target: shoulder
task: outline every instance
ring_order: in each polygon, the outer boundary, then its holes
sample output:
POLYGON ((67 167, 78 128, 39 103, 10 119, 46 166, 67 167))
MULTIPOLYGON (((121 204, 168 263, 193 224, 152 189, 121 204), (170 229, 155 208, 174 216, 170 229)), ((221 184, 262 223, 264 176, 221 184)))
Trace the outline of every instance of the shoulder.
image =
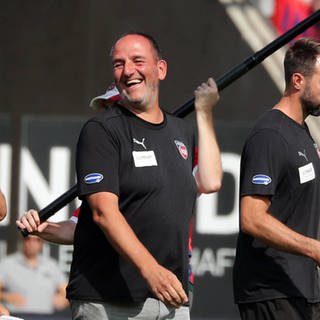
POLYGON ((23 260, 22 254, 20 252, 16 252, 7 256, 2 259, 1 258, 0 264, 1 268, 7 267, 7 266, 9 267, 17 265, 18 262, 23 260))
POLYGON ((53 258, 49 256, 41 256, 41 259, 40 257, 41 264, 45 265, 50 267, 59 269, 59 266, 57 261, 53 258))
POLYGON ((85 126, 91 123, 99 123, 102 125, 103 125, 109 122, 116 121, 125 115, 122 109, 119 105, 115 104, 114 105, 107 108, 102 112, 92 117, 86 122, 84 126, 85 126))
POLYGON ((98 114, 86 121, 81 130, 80 136, 81 138, 85 137, 89 135, 94 137, 100 134, 104 134, 118 129, 121 125, 122 120, 125 116, 125 112, 123 111, 121 107, 115 104, 111 107, 107 107, 105 111, 98 114))
POLYGON ((254 139, 257 140, 258 138, 260 139, 273 141, 278 138, 281 140, 283 140, 285 136, 284 133, 285 132, 289 122, 286 116, 280 111, 273 109, 265 112, 262 116, 258 118, 248 137, 247 141, 254 139))
POLYGON ((187 121, 186 119, 182 118, 180 118, 170 113, 166 112, 164 112, 165 115, 167 120, 167 124, 172 127, 177 127, 175 128, 183 129, 189 132, 193 132, 194 130, 194 123, 190 122, 192 121, 187 121))
POLYGON ((298 125, 294 120, 290 118, 285 114, 281 111, 276 109, 272 109, 267 111, 260 117, 259 117, 254 127, 254 130, 265 129, 274 130, 278 132, 279 133, 283 133, 298 126, 298 125))

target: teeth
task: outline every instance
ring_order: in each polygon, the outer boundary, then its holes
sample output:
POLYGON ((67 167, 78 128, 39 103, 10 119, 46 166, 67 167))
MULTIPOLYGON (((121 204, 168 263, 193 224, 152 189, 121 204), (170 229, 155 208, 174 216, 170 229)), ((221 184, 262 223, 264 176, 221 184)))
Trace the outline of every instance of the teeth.
POLYGON ((127 81, 127 85, 131 85, 140 83, 143 81, 136 79, 131 80, 127 81))

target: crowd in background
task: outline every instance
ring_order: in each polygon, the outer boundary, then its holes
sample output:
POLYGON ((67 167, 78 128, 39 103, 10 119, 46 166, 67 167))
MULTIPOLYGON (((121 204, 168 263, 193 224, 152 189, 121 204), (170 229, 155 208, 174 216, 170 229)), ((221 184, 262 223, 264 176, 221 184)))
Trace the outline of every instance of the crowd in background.
MULTIPOLYGON (((251 0, 252 3, 257 6, 263 15, 270 19, 275 28, 276 32, 280 35, 287 31, 299 22, 301 21, 320 8, 320 0, 251 0)), ((319 36, 320 28, 318 24, 309 28, 303 33, 299 37, 305 36, 308 37, 313 37, 317 38, 319 36)))

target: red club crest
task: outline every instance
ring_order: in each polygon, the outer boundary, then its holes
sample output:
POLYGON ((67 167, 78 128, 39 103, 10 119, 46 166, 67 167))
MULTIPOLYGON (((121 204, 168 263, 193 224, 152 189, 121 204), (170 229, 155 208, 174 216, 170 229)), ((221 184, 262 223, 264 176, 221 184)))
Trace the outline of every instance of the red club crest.
POLYGON ((184 159, 186 160, 188 157, 188 151, 184 143, 181 142, 177 140, 174 141, 177 147, 180 154, 183 158, 184 159))

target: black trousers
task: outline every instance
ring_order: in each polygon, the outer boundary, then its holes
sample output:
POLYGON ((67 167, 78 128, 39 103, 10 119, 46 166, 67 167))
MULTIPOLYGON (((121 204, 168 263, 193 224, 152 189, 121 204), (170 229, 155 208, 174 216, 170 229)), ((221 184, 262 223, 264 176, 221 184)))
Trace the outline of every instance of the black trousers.
POLYGON ((294 298, 286 299, 282 298, 278 299, 256 302, 254 303, 238 304, 240 315, 242 320, 320 320, 320 303, 308 303, 306 299, 302 298, 294 298))

